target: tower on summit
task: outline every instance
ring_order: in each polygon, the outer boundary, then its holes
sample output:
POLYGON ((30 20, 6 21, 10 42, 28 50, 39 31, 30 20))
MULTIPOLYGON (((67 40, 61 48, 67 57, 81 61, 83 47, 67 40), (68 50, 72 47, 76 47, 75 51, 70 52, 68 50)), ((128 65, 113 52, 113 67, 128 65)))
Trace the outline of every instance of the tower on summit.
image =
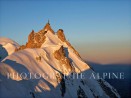
POLYGON ((52 29, 50 25, 49 18, 48 21, 44 27, 43 30, 46 31, 50 30, 52 33, 55 33, 52 29))
POLYGON ((50 26, 49 20, 48 18, 48 23, 50 26))

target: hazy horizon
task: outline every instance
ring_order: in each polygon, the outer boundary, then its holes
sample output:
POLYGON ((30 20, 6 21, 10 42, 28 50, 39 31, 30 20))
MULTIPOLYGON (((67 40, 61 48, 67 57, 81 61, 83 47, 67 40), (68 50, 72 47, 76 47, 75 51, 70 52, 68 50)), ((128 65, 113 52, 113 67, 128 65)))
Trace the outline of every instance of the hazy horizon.
POLYGON ((85 60, 96 62, 104 64, 109 63, 131 63, 131 14, 130 10, 131 6, 131 1, 127 0, 113 1, 108 0, 106 1, 94 1, 96 0, 90 1, 73 1, 75 0, 67 1, 52 0, 46 1, 40 1, 42 0, 34 1, 20 1, 22 0, 16 1, 15 0, 11 1, 6 0, 4 1, 0 1, 0 36, 10 38, 14 40, 20 44, 24 44, 26 43, 28 38, 28 34, 34 29, 35 32, 37 32, 43 28, 49 19, 52 28, 55 32, 59 29, 63 29, 66 36, 67 40, 71 41, 70 42, 85 60))

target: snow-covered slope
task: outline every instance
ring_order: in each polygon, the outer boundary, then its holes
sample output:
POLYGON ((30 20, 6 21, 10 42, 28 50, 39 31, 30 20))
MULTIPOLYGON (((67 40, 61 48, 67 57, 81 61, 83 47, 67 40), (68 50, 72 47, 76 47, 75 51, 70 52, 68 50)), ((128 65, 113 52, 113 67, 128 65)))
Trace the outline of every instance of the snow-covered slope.
POLYGON ((48 48, 53 47, 60 46, 58 47, 63 46, 64 48, 65 53, 66 51, 66 57, 70 59, 72 59, 70 60, 74 62, 71 62, 74 67, 75 65, 75 70, 76 68, 77 72, 83 71, 90 68, 88 67, 90 66, 86 66, 88 65, 84 62, 83 61, 83 60, 74 53, 72 48, 67 45, 66 42, 62 42, 58 37, 49 31, 46 33, 46 40, 41 47, 41 48, 45 49, 44 48, 50 47, 48 48))
POLYGON ((6 57, 7 56, 15 52, 15 49, 19 47, 19 44, 12 40, 8 38, 6 38, 0 37, 0 61, 6 57))
POLYGON ((67 43, 60 40, 57 35, 48 30, 46 34, 45 33, 46 38, 44 43, 42 44, 41 48, 29 48, 17 51, 12 54, 8 56, 3 60, 1 61, 0 66, 0 98, 118 98, 120 97, 116 90, 109 84, 106 81, 97 79, 91 79, 89 78, 92 73, 95 75, 95 73, 90 67, 90 66, 83 61, 80 56, 77 55, 72 47, 70 47, 67 43))

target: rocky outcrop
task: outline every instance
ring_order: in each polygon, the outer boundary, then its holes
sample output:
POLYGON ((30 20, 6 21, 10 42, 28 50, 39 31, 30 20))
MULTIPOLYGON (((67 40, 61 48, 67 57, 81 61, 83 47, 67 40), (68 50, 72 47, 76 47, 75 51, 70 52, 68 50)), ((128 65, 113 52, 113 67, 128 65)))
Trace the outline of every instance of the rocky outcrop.
MULTIPOLYGON (((51 32, 51 33, 55 34, 55 33, 52 29, 50 25, 49 20, 48 22, 43 29, 36 33, 36 31, 35 33, 33 29, 32 32, 29 34, 28 39, 28 43, 27 41, 26 45, 24 45, 20 46, 17 50, 16 48, 16 51, 21 50, 27 48, 40 48, 45 41, 46 37, 45 35, 49 29, 51 32)), ((65 35, 64 36, 64 31, 61 29, 59 29, 56 34, 61 41, 66 43, 73 51, 76 55, 80 57, 79 53, 75 50, 71 44, 67 41, 65 35)))
MULTIPOLYGON (((60 49, 55 51, 54 53, 54 57, 58 60, 59 60, 60 64, 63 65, 64 65, 65 69, 67 69, 69 73, 72 69, 72 65, 71 67, 70 61, 66 56, 66 54, 63 46, 61 46, 60 49)), ((66 73, 66 72, 65 71, 65 73, 66 73)))
POLYGON ((16 51, 21 50, 27 48, 40 48, 41 46, 44 42, 46 37, 45 37, 43 33, 38 33, 40 32, 36 33, 35 33, 33 29, 32 32, 29 34, 28 39, 28 43, 27 41, 26 45, 24 45, 20 46, 17 50, 16 48, 16 51))
POLYGON ((35 33, 33 29, 32 32, 29 34, 28 39, 28 43, 27 41, 26 45, 24 45, 20 46, 17 50, 16 48, 16 51, 21 50, 27 48, 40 48, 43 43, 44 43, 46 38, 45 35, 49 29, 53 34, 54 32, 51 28, 50 24, 48 23, 47 23, 44 28, 45 29, 40 30, 39 32, 35 33))
POLYGON ((51 27, 49 21, 48 22, 45 26, 43 30, 45 31, 50 30, 54 35, 55 33, 51 27))
POLYGON ((43 43, 44 43, 45 39, 46 38, 44 34, 45 34, 45 32, 41 33, 43 32, 39 33, 40 32, 36 33, 33 31, 29 34, 28 38, 28 42, 26 43, 26 47, 29 48, 40 48, 43 43))
POLYGON ((56 34, 57 34, 58 38, 63 42, 67 41, 66 40, 65 36, 62 29, 59 29, 56 34))
POLYGON ((56 34, 57 34, 58 37, 61 41, 66 43, 73 51, 76 55, 80 57, 79 53, 75 50, 71 44, 67 41, 65 35, 64 36, 64 31, 61 29, 59 29, 56 34))

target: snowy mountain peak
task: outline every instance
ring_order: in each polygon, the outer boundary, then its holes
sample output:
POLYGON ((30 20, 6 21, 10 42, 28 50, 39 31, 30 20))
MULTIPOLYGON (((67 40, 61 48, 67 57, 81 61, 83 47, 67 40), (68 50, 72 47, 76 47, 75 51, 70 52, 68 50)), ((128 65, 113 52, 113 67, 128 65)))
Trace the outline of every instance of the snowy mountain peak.
POLYGON ((51 27, 48 19, 48 23, 45 24, 47 25, 45 25, 43 30, 46 31, 50 30, 52 33, 55 33, 51 27))
POLYGON ((116 90, 108 83, 102 79, 91 79, 89 78, 93 73, 95 77, 96 76, 95 72, 91 69, 89 65, 81 58, 79 54, 67 40, 62 29, 59 29, 56 34, 51 28, 49 21, 44 28, 38 32, 33 31, 29 34, 28 38, 28 42, 24 45, 20 46, 15 42, 11 40, 7 39, 0 38, 0 62, 0 97, 3 98, 120 98, 120 97, 116 90))
POLYGON ((10 55, 15 52, 16 49, 20 47, 20 45, 16 42, 8 38, 0 37, 0 61, 2 61, 6 56, 10 55))
POLYGON ((28 48, 38 48, 42 47, 43 43, 45 46, 44 42, 45 43, 49 43, 47 44, 46 45, 47 45, 51 44, 53 41, 53 45, 54 43, 58 44, 58 43, 62 45, 62 44, 66 45, 65 44, 70 48, 71 48, 76 55, 80 57, 79 53, 75 50, 71 44, 67 41, 65 35, 64 36, 64 31, 61 29, 60 29, 55 33, 52 29, 49 22, 45 25, 44 29, 43 29, 38 32, 35 32, 33 29, 32 31, 28 36, 28 43, 27 41, 26 45, 24 45, 20 46, 17 50, 16 48, 16 51, 28 48))

